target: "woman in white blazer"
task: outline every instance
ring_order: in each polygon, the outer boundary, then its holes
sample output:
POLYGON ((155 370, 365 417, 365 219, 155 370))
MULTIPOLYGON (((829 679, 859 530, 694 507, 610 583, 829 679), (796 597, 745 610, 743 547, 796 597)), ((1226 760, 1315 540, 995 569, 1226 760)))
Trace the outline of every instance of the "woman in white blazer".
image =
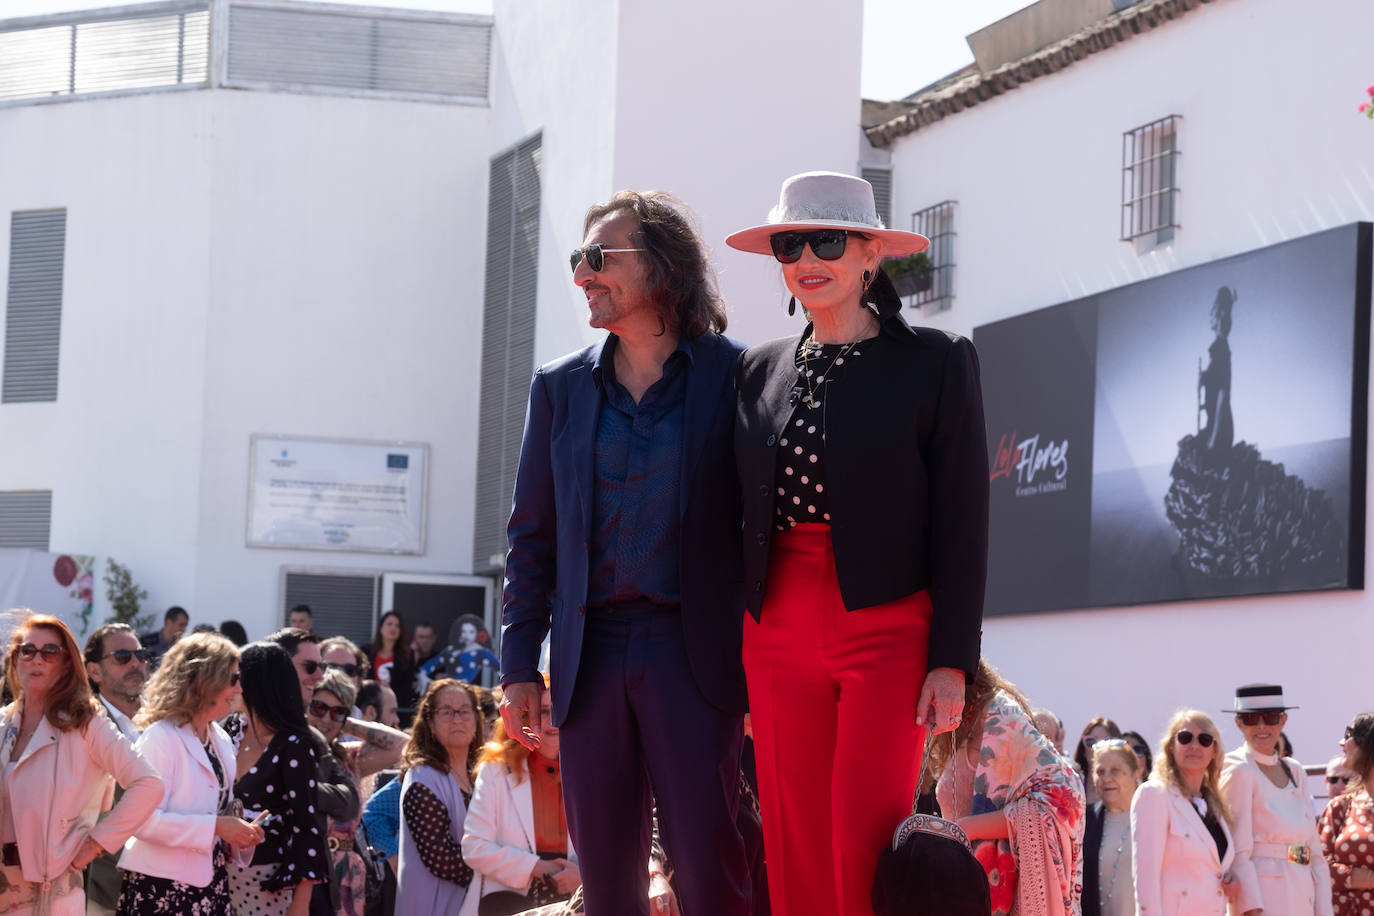
POLYGON ((1302 764, 1291 758, 1284 758, 1275 750, 1288 716, 1281 685, 1253 684, 1237 688, 1235 699, 1236 725, 1245 738, 1245 745, 1226 755, 1220 786, 1232 816, 1237 852, 1234 871, 1241 887, 1235 910, 1245 916, 1333 916, 1331 876, 1311 810, 1311 796, 1302 764))
POLYGON ((6 677, 16 700, 0 712, 0 849, 3 853, 3 889, 0 893, 0 912, 10 916, 80 916, 85 909, 81 870, 102 851, 116 851, 153 809, 164 792, 161 780, 108 717, 100 713, 90 691, 79 648, 67 627, 56 617, 32 615, 16 628, 8 654, 6 677), (121 801, 111 809, 114 780, 126 789, 121 801))
POLYGON ((1230 874, 1236 847, 1228 824, 1229 814, 1218 788, 1224 751, 1216 725, 1210 717, 1196 709, 1177 712, 1168 727, 1150 779, 1137 790, 1131 805, 1131 833, 1137 916, 1225 916, 1229 902, 1240 888, 1230 874))
POLYGON ((483 749, 472 798, 464 824, 462 844, 464 858, 476 875, 468 893, 478 888, 480 916, 503 916, 568 898, 581 884, 575 854, 567 829, 562 800, 558 729, 551 724, 550 690, 541 691, 541 725, 539 749, 532 752, 506 734, 504 723, 498 720, 492 739, 483 749))
POLYGON ((123 916, 139 916, 153 912, 194 913, 198 916, 232 916, 227 870, 228 846, 251 848, 263 839, 262 829, 230 813, 235 772, 235 753, 231 739, 215 720, 226 717, 239 694, 238 650, 229 640, 215 633, 200 633, 181 638, 165 655, 146 688, 137 721, 145 729, 135 746, 161 775, 167 790, 161 803, 127 843, 118 865, 125 873, 117 910, 123 916))

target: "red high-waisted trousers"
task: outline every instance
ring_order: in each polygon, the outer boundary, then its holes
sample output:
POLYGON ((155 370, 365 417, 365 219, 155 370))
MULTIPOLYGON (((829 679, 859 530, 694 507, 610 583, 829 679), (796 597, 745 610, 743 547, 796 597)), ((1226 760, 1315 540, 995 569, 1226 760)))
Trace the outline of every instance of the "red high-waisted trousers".
POLYGON ((770 899, 774 916, 872 916, 870 893, 880 849, 889 844, 896 826, 911 812, 925 733, 915 722, 916 706, 925 674, 931 609, 925 590, 886 604, 847 613, 839 593, 829 525, 804 523, 773 537, 760 623, 745 615, 743 647, 756 756, 770 899))

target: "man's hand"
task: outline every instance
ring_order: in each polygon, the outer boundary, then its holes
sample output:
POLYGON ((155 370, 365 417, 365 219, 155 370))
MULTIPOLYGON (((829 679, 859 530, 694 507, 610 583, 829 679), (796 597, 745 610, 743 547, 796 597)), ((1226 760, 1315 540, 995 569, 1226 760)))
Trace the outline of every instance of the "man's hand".
POLYGON ((651 905, 651 911, 657 916, 681 916, 678 902, 666 876, 661 870, 651 869, 650 876, 649 897, 651 905))
POLYGON ((935 668, 926 675, 916 709, 916 723, 925 725, 937 734, 954 730, 960 725, 964 703, 964 672, 953 668, 935 668))
POLYGON ((540 705, 542 685, 535 682, 510 683, 503 688, 503 697, 499 707, 507 734, 531 751, 536 750, 540 742, 540 705))

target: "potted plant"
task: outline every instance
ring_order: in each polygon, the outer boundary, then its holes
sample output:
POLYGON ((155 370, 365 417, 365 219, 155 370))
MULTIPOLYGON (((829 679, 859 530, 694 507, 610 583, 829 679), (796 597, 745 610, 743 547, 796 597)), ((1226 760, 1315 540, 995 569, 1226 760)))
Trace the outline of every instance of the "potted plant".
POLYGON ((908 296, 930 291, 933 283, 933 265, 925 251, 901 257, 889 259, 883 262, 882 267, 892 282, 899 296, 908 296))

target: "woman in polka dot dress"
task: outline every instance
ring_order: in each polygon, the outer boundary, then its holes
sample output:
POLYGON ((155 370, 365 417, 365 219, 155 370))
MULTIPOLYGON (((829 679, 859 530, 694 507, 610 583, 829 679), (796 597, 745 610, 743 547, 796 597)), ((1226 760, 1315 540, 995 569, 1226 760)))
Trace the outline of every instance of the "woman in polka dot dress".
POLYGON ((963 707, 965 676, 978 667, 986 562, 988 480, 987 451, 976 354, 969 340, 906 324, 896 292, 879 265, 883 258, 918 253, 930 244, 919 234, 882 228, 867 181, 818 171, 788 178, 768 223, 733 234, 726 243, 737 249, 776 257, 786 285, 811 321, 799 336, 761 344, 740 357, 734 446, 742 490, 747 604, 743 641, 773 913, 783 916, 816 913, 868 916, 877 855, 912 806, 927 722, 941 732, 953 728, 963 707))
POLYGON ((1356 716, 1346 730, 1341 746, 1345 754, 1345 765, 1355 774, 1345 793, 1331 799, 1320 819, 1319 832, 1332 877, 1334 916, 1374 916, 1374 803, 1371 799, 1370 780, 1374 778, 1374 713, 1363 713, 1356 716))
POLYGON ((306 916, 314 882, 327 880, 328 850, 315 809, 317 757, 310 738, 298 680, 291 658, 279 645, 258 642, 243 648, 240 664, 246 718, 236 762, 235 798, 243 805, 244 816, 264 827, 265 838, 246 867, 237 863, 229 869, 231 895, 236 916, 306 916))

